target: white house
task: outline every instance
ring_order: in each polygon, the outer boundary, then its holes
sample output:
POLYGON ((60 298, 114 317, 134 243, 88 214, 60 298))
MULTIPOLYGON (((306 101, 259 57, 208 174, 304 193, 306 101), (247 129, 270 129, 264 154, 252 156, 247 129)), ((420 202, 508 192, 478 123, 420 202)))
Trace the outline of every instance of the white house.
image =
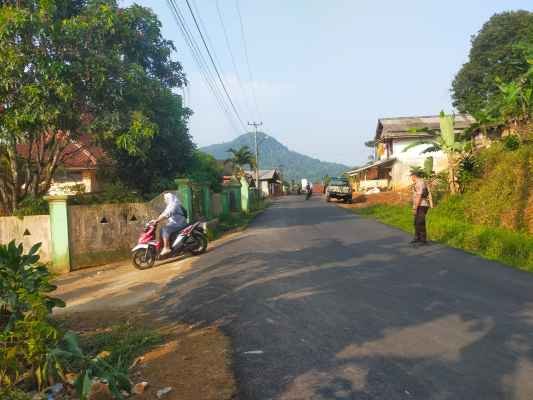
MULTIPOLYGON (((410 186, 410 167, 417 166, 423 167, 425 159, 429 156, 433 157, 433 168, 436 173, 447 168, 447 159, 444 153, 440 151, 428 153, 421 153, 430 145, 421 145, 405 150, 412 143, 425 139, 430 139, 434 136, 429 133, 412 132, 413 129, 439 129, 439 116, 421 116, 419 117, 406 117, 382 118, 378 120, 375 136, 375 161, 369 165, 349 171, 348 174, 356 180, 359 190, 366 190, 377 187, 383 190, 400 190, 410 186)), ((455 115, 455 122, 456 132, 461 132, 473 123, 474 119, 467 115, 455 115)))

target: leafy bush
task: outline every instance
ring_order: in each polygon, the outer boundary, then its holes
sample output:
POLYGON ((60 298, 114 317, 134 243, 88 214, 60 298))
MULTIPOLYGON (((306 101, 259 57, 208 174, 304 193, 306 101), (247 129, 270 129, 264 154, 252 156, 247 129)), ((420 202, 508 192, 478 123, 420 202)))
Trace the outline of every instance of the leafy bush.
MULTIPOLYGON (((64 377, 67 371, 79 371, 75 386, 81 400, 86 400, 94 377, 107 382, 112 393, 118 398, 122 398, 121 390, 131 390, 126 367, 120 362, 122 356, 119 352, 107 361, 104 357, 84 355, 79 345, 77 336, 71 332, 63 333, 49 318, 53 308, 64 305, 63 301, 46 295, 57 288, 50 284, 50 274, 46 267, 38 262, 40 258, 37 254, 41 244, 34 245, 27 254, 23 254, 23 247, 13 241, 6 245, 0 245, 0 398, 25 399, 22 389, 40 389, 64 377)), ((137 341, 136 348, 142 348, 137 341)))
POLYGON ((37 253, 41 244, 35 244, 25 256, 22 245, 16 246, 14 240, 7 245, 0 246, 0 342, 1 349, 0 356, 0 386, 13 386, 24 380, 34 381, 41 387, 47 379, 51 366, 48 362, 48 354, 51 348, 56 345, 61 336, 60 331, 47 319, 54 307, 65 305, 62 301, 46 295, 56 288, 49 283, 50 275, 46 267, 38 263, 39 257, 37 253))
POLYGON ((504 147, 507 151, 513 151, 517 150, 520 146, 520 140, 518 136, 514 135, 509 135, 504 138, 502 142, 504 147))
POLYGON ((463 194, 469 187, 475 178, 479 178, 482 172, 480 160, 472 153, 467 153, 459 160, 457 177, 459 185, 460 190, 463 194))
POLYGON ((35 215, 46 215, 49 213, 49 209, 48 202, 41 197, 36 198, 31 196, 28 196, 21 201, 13 213, 13 215, 19 217, 35 215))
POLYGON ((123 184, 119 183, 114 183, 112 184, 106 184, 101 191, 93 193, 86 193, 73 196, 69 199, 69 203, 74 205, 95 204, 127 203, 143 202, 144 198, 123 184))

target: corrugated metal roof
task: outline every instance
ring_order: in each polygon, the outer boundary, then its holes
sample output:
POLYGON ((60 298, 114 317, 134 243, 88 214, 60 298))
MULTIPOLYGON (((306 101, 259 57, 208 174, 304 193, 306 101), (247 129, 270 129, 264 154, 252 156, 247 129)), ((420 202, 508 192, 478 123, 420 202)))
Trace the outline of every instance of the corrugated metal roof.
MULTIPOLYGON (((411 137, 427 137, 432 135, 425 133, 418 133, 410 132, 410 130, 415 129, 429 128, 430 129, 438 129, 440 125, 439 116, 422 116, 402 117, 382 118, 378 119, 378 124, 376 130, 375 139, 380 140, 388 138, 411 137)), ((455 115, 455 126, 457 131, 461 131, 467 128, 475 122, 474 118, 468 115, 458 114, 460 115, 455 115)))
POLYGON ((387 164, 392 163, 396 161, 396 158, 388 158, 390 159, 380 160, 378 161, 363 167, 358 168, 350 171, 345 172, 351 176, 368 169, 376 167, 383 166, 387 164))

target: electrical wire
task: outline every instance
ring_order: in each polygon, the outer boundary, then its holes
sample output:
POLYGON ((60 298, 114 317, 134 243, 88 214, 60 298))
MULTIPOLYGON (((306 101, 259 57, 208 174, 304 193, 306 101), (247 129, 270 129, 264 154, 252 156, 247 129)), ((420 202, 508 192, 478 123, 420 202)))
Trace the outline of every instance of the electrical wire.
POLYGON ((246 127, 234 103, 224 82, 222 78, 218 68, 213 58, 212 52, 210 50, 203 33, 199 25, 198 21, 189 1, 190 0, 185 0, 190 13, 192 17, 197 30, 208 55, 212 65, 215 71, 219 81, 228 100, 236 116, 242 127, 244 132, 246 132, 246 127))
POLYGON ((261 115, 259 108, 255 91, 254 82, 253 76, 250 64, 245 33, 244 25, 242 15, 240 8, 239 0, 235 0, 236 7, 240 23, 241 31, 242 38, 246 62, 248 70, 250 82, 250 86, 252 94, 252 99, 253 99, 257 114, 259 120, 262 120, 261 115))
POLYGON ((232 64, 239 87, 243 95, 243 102, 245 106, 246 113, 251 115, 252 108, 249 103, 247 93, 240 74, 237 65, 227 30, 225 25, 222 13, 220 7, 219 0, 216 0, 216 7, 220 24, 222 28, 225 40, 226 46, 230 55, 231 60, 232 64))
POLYGON ((206 61, 201 50, 197 43, 188 26, 185 18, 175 0, 167 0, 177 24, 181 32, 185 42, 191 52, 193 59, 197 65, 201 74, 205 81, 209 90, 213 95, 220 110, 227 118, 232 128, 237 131, 241 130, 235 125, 235 121, 233 116, 225 102, 223 94, 220 91, 208 63, 206 61))

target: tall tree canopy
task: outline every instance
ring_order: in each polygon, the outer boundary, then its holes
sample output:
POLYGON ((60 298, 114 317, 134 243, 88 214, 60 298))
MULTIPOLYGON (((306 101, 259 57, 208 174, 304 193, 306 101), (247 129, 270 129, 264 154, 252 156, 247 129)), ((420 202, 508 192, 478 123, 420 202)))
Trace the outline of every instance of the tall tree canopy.
POLYGON ((452 94, 454 105, 459 111, 476 115, 483 110, 495 95, 499 95, 500 91, 499 86, 502 82, 507 83, 514 81, 525 73, 529 68, 525 54, 526 48, 524 44, 533 43, 533 12, 523 11, 496 13, 482 28, 477 35, 472 37, 472 45, 469 56, 469 60, 461 69, 456 76, 452 84, 452 94))
POLYGON ((162 38, 158 19, 149 9, 136 5, 121 9, 114 0, 19 0, 0 2, 0 57, 2 64, 0 72, 0 143, 2 158, 0 162, 0 206, 11 212, 25 196, 40 196, 49 189, 54 172, 61 164, 69 141, 84 137, 101 146, 114 161, 119 177, 142 186, 168 173, 177 174, 192 156, 193 146, 185 124, 191 112, 182 106, 181 99, 172 90, 186 84, 181 65, 171 59, 173 43, 162 38))

